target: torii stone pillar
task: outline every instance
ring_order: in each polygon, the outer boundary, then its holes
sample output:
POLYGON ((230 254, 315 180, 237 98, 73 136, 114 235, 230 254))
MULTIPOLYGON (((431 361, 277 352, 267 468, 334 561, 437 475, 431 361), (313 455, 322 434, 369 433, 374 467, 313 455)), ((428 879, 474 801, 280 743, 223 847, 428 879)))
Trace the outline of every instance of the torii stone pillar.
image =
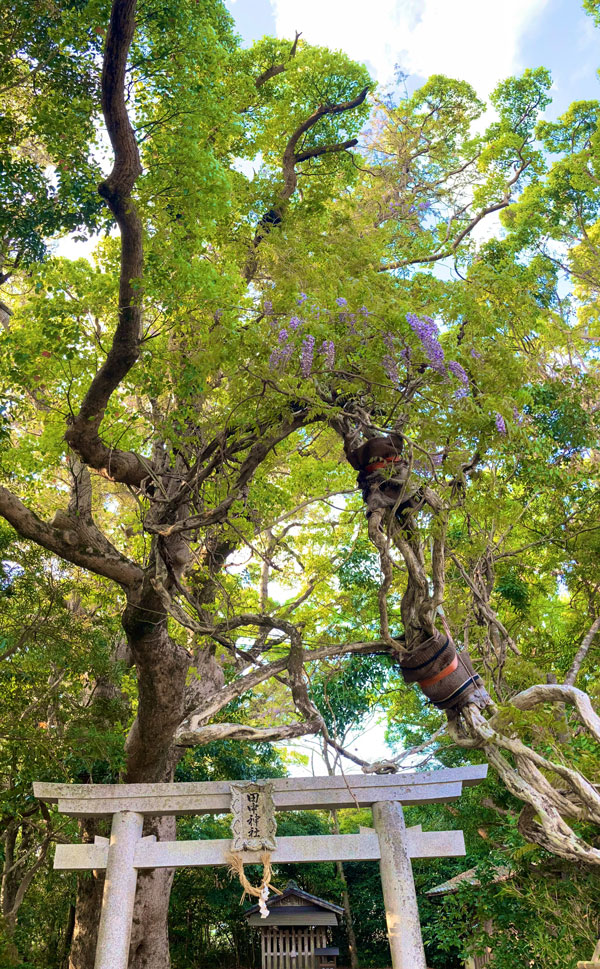
POLYGON ((407 848, 406 828, 401 803, 392 801, 374 803, 372 808, 373 818, 379 841, 381 856, 379 861, 389 942, 394 969, 427 969, 421 934, 417 901, 411 862, 407 848))
POLYGON ((134 865, 134 858, 136 847, 142 836, 144 818, 143 814, 131 811, 125 811, 114 814, 108 850, 101 916, 99 925, 96 954, 95 969, 114 969, 114 967, 126 966, 128 962, 137 877, 137 870, 134 865))

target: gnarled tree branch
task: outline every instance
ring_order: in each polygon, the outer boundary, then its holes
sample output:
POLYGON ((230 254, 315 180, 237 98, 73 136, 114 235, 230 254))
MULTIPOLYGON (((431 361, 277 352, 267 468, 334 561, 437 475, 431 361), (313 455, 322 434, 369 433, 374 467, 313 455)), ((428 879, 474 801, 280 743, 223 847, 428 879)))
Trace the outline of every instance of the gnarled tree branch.
POLYGON ((139 356, 142 337, 141 283, 143 271, 142 223, 131 195, 137 178, 142 170, 135 135, 129 119, 125 98, 125 79, 128 55, 135 29, 136 0, 114 0, 107 34, 102 73, 102 108, 107 129, 114 152, 114 164, 111 174, 97 189, 116 219, 121 234, 121 255, 119 289, 118 321, 112 344, 106 359, 94 377, 84 397, 78 414, 73 417, 65 435, 67 442, 87 464, 116 480, 138 487, 147 474, 146 464, 131 452, 122 452, 109 447, 100 438, 99 429, 110 397, 135 364, 139 356))
POLYGON ((97 574, 113 580, 125 589, 133 588, 141 582, 143 573, 136 565, 119 552, 97 528, 67 513, 57 513, 52 523, 44 522, 16 496, 0 485, 0 513, 22 537, 32 541, 66 560, 97 574))
POLYGON ((318 721, 313 722, 301 722, 284 726, 260 728, 229 722, 208 724, 202 726, 182 725, 177 731, 174 739, 175 745, 184 747, 203 745, 216 741, 229 740, 249 741, 254 743, 273 742, 293 739, 297 737, 318 732, 320 725, 318 721))
POLYGON ((296 151, 300 139, 306 134, 325 116, 347 112, 357 107, 364 102, 369 89, 366 85, 363 90, 354 98, 346 102, 322 104, 303 122, 298 127, 289 138, 282 159, 283 186, 274 207, 268 214, 269 218, 264 218, 256 232, 246 266, 245 277, 249 283, 255 274, 257 263, 256 250, 273 225, 281 222, 287 206, 297 187, 298 179, 296 165, 304 161, 329 153, 337 153, 353 147, 359 142, 354 138, 340 143, 313 147, 300 152, 296 151))

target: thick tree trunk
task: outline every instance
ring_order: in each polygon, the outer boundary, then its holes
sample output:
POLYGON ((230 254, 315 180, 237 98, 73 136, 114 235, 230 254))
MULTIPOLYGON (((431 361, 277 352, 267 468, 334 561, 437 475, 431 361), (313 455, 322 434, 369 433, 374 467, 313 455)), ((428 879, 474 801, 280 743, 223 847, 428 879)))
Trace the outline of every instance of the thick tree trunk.
MULTIPOLYGON (((138 878, 129 963, 130 969, 169 969, 170 965, 168 933, 168 911, 170 894, 174 873, 173 869, 159 869, 152 871, 139 872, 138 878)), ((76 908, 76 916, 68 969, 93 969, 95 960, 96 944, 104 881, 103 873, 87 873, 80 877, 76 908)), ((144 828, 144 834, 155 834, 158 840, 175 840, 176 818, 150 818, 144 828)))
MULTIPOLYGON (((138 711, 126 742, 126 767, 122 780, 126 783, 172 782, 178 757, 172 742, 175 730, 184 718, 186 676, 191 660, 189 654, 169 637, 164 606, 149 580, 144 587, 128 605, 123 618, 123 624, 136 668, 138 681, 138 711)), ((152 872, 139 872, 130 953, 130 969, 169 969, 168 910, 173 870, 160 869, 152 872)), ((100 872, 99 876, 80 879, 76 919, 69 969, 93 969, 104 878, 100 872)), ((176 818, 151 818, 145 823, 144 834, 156 834, 158 840, 174 840, 176 818)))
MULTIPOLYGON (((348 884, 342 861, 337 861, 336 864, 337 873, 343 887, 342 892, 342 900, 348 937, 351 969, 358 969, 359 964, 358 959, 358 951, 348 888, 348 884)), ((340 834, 339 820, 337 811, 331 811, 334 831, 336 835, 340 834)))
MULTIPOLYGON (((168 925, 168 914, 170 893, 174 874, 174 869, 156 869, 139 872, 138 878, 131 943, 129 969, 167 969, 170 965, 168 925)), ((158 840, 174 840, 176 832, 176 819, 173 817, 151 818, 144 828, 144 834, 155 834, 158 840)))
MULTIPOLYGON (((86 872, 79 876, 75 920, 69 957, 69 969, 93 969, 94 965, 97 935, 101 906, 104 881, 104 871, 95 872, 86 872)), ((82 822, 82 833, 84 841, 92 841, 97 828, 97 823, 93 818, 82 822)))
MULTIPOLYGON (((168 929, 168 914, 170 894, 174 873, 173 869, 158 869, 151 871, 141 871, 138 876, 130 952, 129 969, 170 969, 168 929)), ((96 945, 104 882, 103 872, 85 874, 80 878, 76 908, 76 917, 68 969, 94 969, 96 945)), ((155 834, 158 840, 174 840, 176 833, 176 819, 172 817, 148 819, 144 827, 144 835, 155 834)), ((174 779, 172 769, 168 776, 159 778, 165 781, 174 779)), ((94 821, 83 824, 93 825, 94 821)))

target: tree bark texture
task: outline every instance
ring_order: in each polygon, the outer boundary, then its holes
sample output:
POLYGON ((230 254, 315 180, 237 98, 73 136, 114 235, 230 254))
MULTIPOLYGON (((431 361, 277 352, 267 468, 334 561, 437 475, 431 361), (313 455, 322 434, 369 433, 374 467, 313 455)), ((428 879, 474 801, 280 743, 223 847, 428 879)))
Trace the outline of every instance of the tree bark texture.
MULTIPOLYGON (((168 925, 168 912, 170 895, 174 874, 174 869, 156 869, 138 872, 138 877, 129 962, 130 969, 167 969, 170 965, 168 925)), ((176 832, 176 819, 172 817, 152 818, 144 827, 144 834, 155 834, 158 840, 175 840, 176 832)))
MULTIPOLYGON (((99 871, 86 872, 79 876, 74 925, 68 965, 70 969, 93 969, 95 960, 96 945, 104 882, 104 871, 99 871)), ((93 819, 85 819, 81 824, 82 838, 83 842, 92 842, 96 830, 97 822, 93 819)))

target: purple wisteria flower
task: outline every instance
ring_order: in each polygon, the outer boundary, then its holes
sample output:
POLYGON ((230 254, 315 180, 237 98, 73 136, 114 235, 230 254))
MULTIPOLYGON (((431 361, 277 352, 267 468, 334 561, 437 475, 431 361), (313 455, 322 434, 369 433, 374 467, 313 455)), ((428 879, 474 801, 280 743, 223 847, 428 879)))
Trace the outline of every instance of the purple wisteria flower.
POLYGON ((496 413, 495 418, 495 424, 498 431, 501 435, 506 435, 507 431, 505 422, 503 417, 500 413, 496 413))
POLYGON ((396 361, 392 355, 389 353, 384 355, 382 361, 382 365, 391 383, 396 387, 398 387, 400 382, 396 361))
POLYGON ((289 343, 284 346, 280 352, 280 364, 284 365, 288 362, 294 350, 293 344, 289 343))
POLYGON ((367 307, 363 305, 363 306, 360 307, 359 312, 366 317, 370 315, 370 312, 367 307))
POLYGON ((469 379, 468 375, 460 363, 456 361, 450 361, 447 365, 447 369, 459 380, 461 385, 454 393, 455 399, 461 399, 467 396, 469 385, 469 379))
POLYGON ((513 417, 515 421, 517 424, 521 424, 523 421, 523 415, 521 414, 516 406, 514 406, 513 409, 513 417))
POLYGON ((298 305, 302 305, 308 298, 306 293, 302 292, 301 292, 298 298, 297 303, 298 305))
POLYGON ((410 312, 407 316, 407 320, 413 331, 420 341, 432 367, 432 368, 445 375, 446 371, 444 360, 444 351, 438 339, 438 330, 436 325, 432 318, 428 317, 420 318, 410 312))
POLYGON ((321 346, 321 352, 325 357, 326 363, 329 369, 333 369, 335 361, 335 345, 333 340, 324 340, 321 346))
POLYGON ((343 306, 347 306, 347 300, 343 297, 337 297, 335 301, 337 305, 341 307, 343 306))
POLYGON ((274 348, 271 353, 269 359, 269 367, 272 371, 278 368, 283 368, 290 358, 294 350, 294 346, 290 343, 287 343, 279 347, 274 348))
POLYGON ((270 316, 273 312, 273 306, 271 300, 265 300, 263 304, 263 311, 265 316, 270 316))
POLYGON ((394 335, 389 330, 383 335, 383 340, 384 344, 388 350, 388 351, 393 352, 394 348, 394 335))
POLYGON ((312 335, 309 335, 304 338, 302 345, 301 358, 300 360, 302 373, 305 378, 309 378, 312 368, 315 338, 312 335))
POLYGON ((346 323, 348 329, 351 334, 356 334, 356 314, 350 314, 347 312, 343 311, 338 314, 338 320, 342 323, 346 323))
POLYGON ((279 332, 278 337, 278 342, 281 344, 286 343, 288 339, 288 333, 286 329, 283 329, 279 332))
POLYGON ((301 323, 302 322, 300 318, 296 316, 292 316, 290 319, 289 323, 290 327, 293 331, 297 330, 301 323))
POLYGON ((482 355, 478 351, 473 348, 472 348, 470 352, 471 356, 475 359, 482 359, 482 355))

